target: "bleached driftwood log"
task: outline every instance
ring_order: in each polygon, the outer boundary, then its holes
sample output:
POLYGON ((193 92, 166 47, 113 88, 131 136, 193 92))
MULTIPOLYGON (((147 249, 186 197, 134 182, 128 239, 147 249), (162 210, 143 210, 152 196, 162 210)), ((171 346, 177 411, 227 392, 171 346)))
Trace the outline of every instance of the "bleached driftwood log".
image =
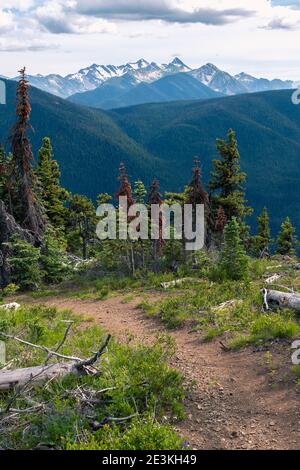
POLYGON ((272 308, 289 308, 296 311, 300 313, 300 293, 288 293, 280 291, 264 289, 261 291, 264 298, 264 310, 268 310, 272 308))
POLYGON ((58 378, 66 375, 71 374, 79 375, 79 371, 76 367, 76 363, 69 363, 66 362, 62 363, 51 364, 46 366, 41 366, 19 369, 11 371, 0 372, 0 391, 7 391, 16 388, 20 388, 24 386, 28 383, 35 384, 39 384, 44 383, 54 378, 58 378))
POLYGON ((50 350, 44 346, 36 345, 25 341, 19 338, 1 333, 4 338, 12 339, 45 352, 47 355, 46 364, 33 367, 14 370, 12 371, 0 371, 0 391, 7 391, 14 388, 19 388, 25 387, 30 384, 42 384, 52 379, 62 377, 71 374, 78 376, 88 373, 91 373, 90 367, 93 366, 104 353, 112 336, 108 336, 104 344, 97 353, 94 354, 90 359, 82 360, 76 357, 61 355, 58 351, 63 344, 67 336, 69 330, 68 326, 64 339, 55 351, 50 350), (62 359, 69 360, 69 362, 62 362, 47 364, 47 363, 51 357, 56 357, 62 359))

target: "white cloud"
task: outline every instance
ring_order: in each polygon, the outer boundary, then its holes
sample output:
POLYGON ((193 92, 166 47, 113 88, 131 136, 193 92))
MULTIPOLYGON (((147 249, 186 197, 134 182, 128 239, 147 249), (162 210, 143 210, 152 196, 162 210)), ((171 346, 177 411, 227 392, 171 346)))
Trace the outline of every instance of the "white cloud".
POLYGON ((114 32, 116 30, 115 26, 105 20, 86 17, 78 14, 74 9, 77 4, 73 1, 68 1, 52 0, 47 2, 43 5, 36 9, 33 15, 41 27, 45 30, 53 34, 81 34, 114 32))
POLYGON ((0 51, 5 52, 20 52, 29 51, 33 52, 57 49, 60 47, 56 44, 50 44, 49 42, 36 39, 19 40, 15 39, 15 40, 0 39, 0 51))
POLYGON ((5 33, 8 31, 10 31, 14 26, 14 20, 13 15, 11 12, 7 12, 3 10, 0 9, 0 34, 5 33))
POLYGON ((287 22, 282 18, 274 18, 274 19, 270 21, 267 25, 263 26, 264 29, 271 30, 283 30, 290 31, 295 30, 298 26, 299 28, 299 22, 295 23, 291 23, 287 22))
POLYGON ((232 7, 227 5, 233 2, 229 2, 220 8, 220 1, 218 6, 211 5, 213 2, 202 1, 199 7, 199 2, 193 7, 190 2, 183 2, 168 0, 113 0, 77 0, 77 11, 85 15, 96 16, 113 20, 136 21, 160 20, 169 23, 180 23, 187 24, 198 23, 212 25, 220 25, 234 22, 240 19, 252 16, 253 12, 251 8, 232 7))
POLYGON ((191 66, 198 66, 207 61, 213 62, 232 73, 244 70, 253 74, 299 78, 297 61, 298 51, 297 45, 300 26, 300 10, 296 9, 296 1, 287 0, 188 0, 0 0, 0 52, 10 50, 14 54, 7 54, 1 64, 1 73, 10 75, 22 63, 24 54, 28 59, 28 64, 40 73, 58 71, 67 74, 93 62, 104 63, 121 63, 125 61, 132 61, 141 56, 149 60, 167 62, 175 52, 191 66))

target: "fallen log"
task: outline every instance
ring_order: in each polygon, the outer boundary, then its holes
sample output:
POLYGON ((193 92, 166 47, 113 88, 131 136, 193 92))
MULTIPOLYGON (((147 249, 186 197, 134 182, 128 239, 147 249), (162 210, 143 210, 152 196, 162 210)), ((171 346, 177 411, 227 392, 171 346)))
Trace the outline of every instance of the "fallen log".
POLYGON ((53 379, 62 377, 71 374, 78 376, 93 372, 91 368, 99 359, 104 353, 111 339, 111 335, 108 336, 105 342, 98 352, 95 353, 91 358, 83 360, 76 357, 62 355, 57 352, 66 338, 66 334, 57 351, 52 351, 45 347, 33 344, 12 336, 1 333, 2 336, 7 338, 12 339, 32 347, 42 350, 48 354, 46 361, 46 364, 34 367, 18 369, 11 371, 0 371, 0 392, 7 391, 14 389, 20 389, 24 388, 28 385, 36 384, 40 385, 53 379), (54 356, 62 359, 69 360, 69 362, 62 362, 47 364, 47 361, 54 356))
POLYGON ((289 308, 296 311, 300 313, 300 294, 294 293, 288 293, 280 291, 264 289, 261 292, 264 298, 264 309, 267 310, 274 308, 289 308))
POLYGON ((66 362, 58 363, 45 366, 39 366, 14 370, 10 371, 0 372, 0 390, 1 392, 23 387, 27 384, 41 384, 53 379, 61 377, 70 374, 80 375, 76 363, 66 362))

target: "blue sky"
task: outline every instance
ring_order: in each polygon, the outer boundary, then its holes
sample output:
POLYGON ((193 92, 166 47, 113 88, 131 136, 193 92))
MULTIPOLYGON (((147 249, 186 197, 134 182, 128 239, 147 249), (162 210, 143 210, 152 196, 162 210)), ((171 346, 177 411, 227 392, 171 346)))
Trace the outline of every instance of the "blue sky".
POLYGON ((298 48, 300 25, 300 1, 292 0, 112 0, 0 0, 0 75, 14 76, 21 66, 26 65, 30 73, 53 73, 69 74, 93 63, 111 63, 118 64, 143 58, 164 63, 179 55, 188 65, 196 67, 210 61, 232 73, 244 71, 261 76, 300 79, 300 69, 298 48))

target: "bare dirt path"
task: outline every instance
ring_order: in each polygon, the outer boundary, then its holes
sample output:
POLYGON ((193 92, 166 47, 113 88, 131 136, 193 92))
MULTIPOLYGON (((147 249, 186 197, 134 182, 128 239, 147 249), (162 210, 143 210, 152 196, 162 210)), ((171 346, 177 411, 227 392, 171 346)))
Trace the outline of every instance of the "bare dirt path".
MULTIPOLYGON (((171 365, 182 371, 188 383, 195 382, 186 400, 187 419, 177 426, 179 433, 184 436, 194 449, 300 449, 300 397, 294 384, 286 380, 278 380, 276 387, 266 364, 265 353, 248 350, 234 353, 225 353, 217 342, 203 343, 197 333, 191 333, 186 329, 167 332, 175 339, 177 351, 171 365)), ((75 313, 95 318, 96 322, 120 340, 124 340, 128 333, 135 336, 137 340, 149 343, 154 341, 158 333, 166 331, 160 322, 154 319, 147 319, 136 307, 141 299, 136 298, 127 304, 121 296, 102 301, 78 300, 62 298, 53 298, 41 301, 43 304, 52 305, 62 309, 71 309, 75 313)), ((277 355, 287 369, 291 367, 289 343, 278 345, 277 355)))

